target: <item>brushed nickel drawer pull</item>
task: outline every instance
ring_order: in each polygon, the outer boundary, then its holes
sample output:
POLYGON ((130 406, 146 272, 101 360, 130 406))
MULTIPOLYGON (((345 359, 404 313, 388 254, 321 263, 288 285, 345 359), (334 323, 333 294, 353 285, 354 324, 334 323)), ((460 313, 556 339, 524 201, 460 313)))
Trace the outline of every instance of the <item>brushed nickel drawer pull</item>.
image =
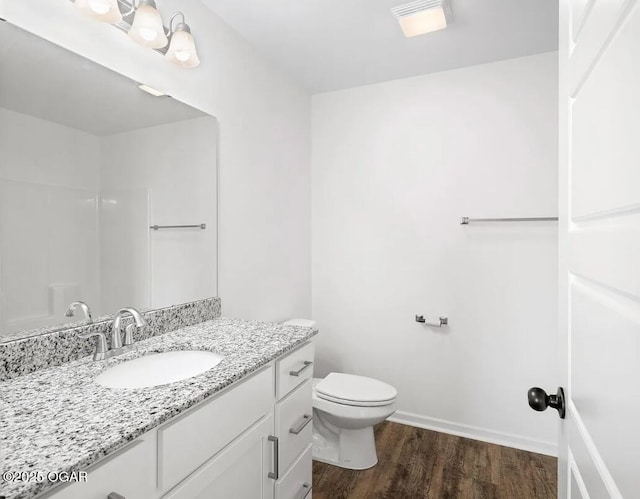
POLYGON ((292 370, 288 373, 292 376, 298 377, 304 370, 313 365, 313 361, 304 361, 304 363, 303 367, 296 371, 292 370))
POLYGON ((122 495, 115 492, 111 492, 107 497, 107 499, 126 499, 124 495, 123 497, 122 495))
POLYGON ((279 438, 274 436, 270 435, 268 437, 268 441, 273 442, 274 446, 274 452, 273 456, 274 460, 274 471, 268 473, 268 477, 277 481, 279 477, 279 438))
POLYGON ((310 483, 304 483, 301 490, 295 498, 296 499, 304 499, 308 496, 311 491, 312 487, 310 483))
POLYGON ((313 418, 311 415, 305 414, 299 419, 301 419, 299 423, 295 426, 289 429, 289 433, 296 435, 300 433, 312 420, 313 418))

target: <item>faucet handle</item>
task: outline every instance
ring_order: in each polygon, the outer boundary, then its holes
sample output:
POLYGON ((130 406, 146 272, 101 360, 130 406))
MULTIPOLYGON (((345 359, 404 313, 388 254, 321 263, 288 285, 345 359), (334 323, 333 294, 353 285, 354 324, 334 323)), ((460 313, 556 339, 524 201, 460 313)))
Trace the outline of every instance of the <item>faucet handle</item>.
POLYGON ((133 334, 133 333, 137 327, 135 323, 134 323, 127 325, 125 328, 125 332, 123 345, 126 346, 130 345, 134 343, 133 334))
POLYGON ((108 350, 106 339, 104 333, 96 331, 97 332, 78 333, 78 337, 83 339, 87 339, 93 337, 97 338, 96 344, 96 348, 94 353, 93 360, 104 360, 105 357, 108 350))

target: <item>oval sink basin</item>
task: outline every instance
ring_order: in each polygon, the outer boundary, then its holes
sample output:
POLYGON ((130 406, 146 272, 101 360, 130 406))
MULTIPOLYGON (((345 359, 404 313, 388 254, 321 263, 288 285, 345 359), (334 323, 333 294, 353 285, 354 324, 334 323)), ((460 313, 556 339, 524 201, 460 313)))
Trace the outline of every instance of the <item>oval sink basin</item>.
POLYGON ((200 374, 214 367, 224 358, 212 352, 204 351, 171 351, 160 353, 150 354, 113 366, 97 376, 95 381, 102 386, 110 388, 140 388, 157 386, 183 380, 200 374))

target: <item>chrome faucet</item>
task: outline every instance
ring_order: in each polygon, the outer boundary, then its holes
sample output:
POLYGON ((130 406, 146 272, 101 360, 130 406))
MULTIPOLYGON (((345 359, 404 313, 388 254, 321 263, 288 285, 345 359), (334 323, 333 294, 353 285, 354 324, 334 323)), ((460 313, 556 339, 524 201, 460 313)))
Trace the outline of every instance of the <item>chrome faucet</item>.
POLYGON ((88 322, 93 322, 92 317, 89 306, 85 302, 81 301, 73 301, 69 306, 65 314, 66 317, 74 317, 77 307, 81 310, 88 322))
POLYGON ((111 343, 111 350, 114 351, 123 347, 121 331, 121 324, 123 316, 129 314, 134 318, 134 323, 127 326, 125 330, 124 346, 130 345, 134 342, 133 337, 133 331, 137 328, 145 326, 146 322, 138 310, 130 307, 119 309, 113 321, 111 343))
POLYGON ((92 337, 96 337, 96 348, 93 356, 93 360, 104 360, 124 353, 130 350, 128 347, 134 343, 133 336, 134 330, 146 325, 146 321, 142 316, 139 311, 134 308, 127 307, 119 310, 115 316, 113 322, 112 328, 111 349, 108 348, 106 339, 104 333, 97 331, 77 334, 80 338, 87 339, 92 337), (134 318, 134 323, 128 325, 125 329, 125 333, 124 346, 122 342, 121 329, 122 318, 129 313, 134 318))

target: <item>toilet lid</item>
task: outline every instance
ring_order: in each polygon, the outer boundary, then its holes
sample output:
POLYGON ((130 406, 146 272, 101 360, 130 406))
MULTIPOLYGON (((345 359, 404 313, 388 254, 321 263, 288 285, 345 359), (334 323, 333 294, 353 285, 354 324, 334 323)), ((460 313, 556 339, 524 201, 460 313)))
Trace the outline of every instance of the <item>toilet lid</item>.
POLYGON ((392 402, 397 397, 397 391, 393 386, 375 379, 361 376, 339 373, 331 373, 315 386, 316 394, 320 397, 332 401, 349 405, 381 405, 392 402))

